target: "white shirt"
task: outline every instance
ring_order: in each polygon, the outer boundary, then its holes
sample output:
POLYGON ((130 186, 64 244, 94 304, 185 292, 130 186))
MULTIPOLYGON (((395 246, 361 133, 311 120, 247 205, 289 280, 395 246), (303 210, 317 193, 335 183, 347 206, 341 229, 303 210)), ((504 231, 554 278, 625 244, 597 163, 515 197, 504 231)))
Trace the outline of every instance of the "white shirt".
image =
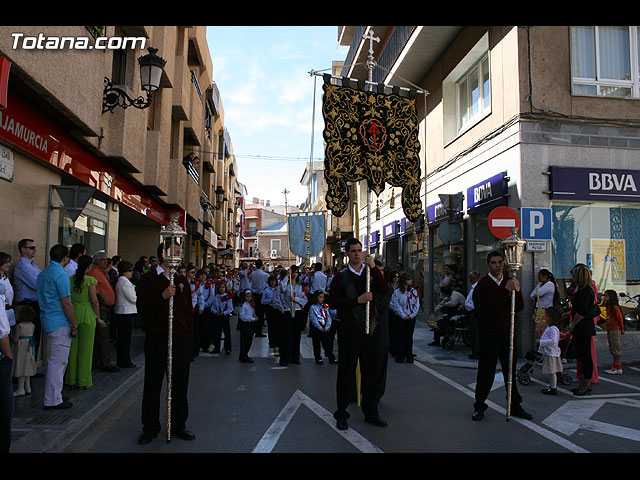
MULTIPOLYGON (((14 297, 14 291, 12 286, 8 278, 3 275, 0 279, 0 296, 4 296, 4 301, 7 306, 12 306, 14 297), (4 287, 4 291, 2 291, 2 287, 4 287)), ((6 311, 6 313, 10 326, 14 326, 16 324, 15 317, 15 313, 12 307, 6 311)))
POLYGON ((531 299, 536 301, 536 307, 540 306, 543 308, 545 308, 553 306, 553 300, 555 292, 555 285, 550 280, 545 283, 538 283, 537 287, 538 291, 534 288, 530 295, 531 299), (538 293, 540 297, 540 305, 538 305, 537 299, 538 293))
POLYGON ((135 287, 124 275, 118 278, 115 290, 116 298, 114 306, 114 314, 130 314, 137 313, 136 303, 137 297, 135 287))
POLYGON ((540 338, 540 348, 539 346, 540 353, 550 356, 559 357, 561 354, 561 350, 558 345, 559 343, 560 333, 558 328, 554 326, 550 326, 545 329, 540 338))
POLYGON ((10 327, 7 315, 5 309, 5 305, 4 296, 0 296, 0 338, 3 338, 9 335, 10 331, 10 327))
POLYGON ((310 291, 312 294, 317 291, 320 290, 326 293, 327 285, 327 278, 325 274, 321 271, 315 271, 311 277, 310 286, 310 291))
POLYGON ((488 272, 488 276, 498 285, 502 285, 501 284, 503 277, 502 275, 500 278, 501 279, 498 279, 489 273, 488 272))
POLYGON ((70 259, 68 263, 64 268, 70 277, 71 276, 75 274, 77 269, 78 265, 76 261, 72 259, 70 259))
POLYGON ((262 294, 264 290, 268 285, 269 274, 261 269, 255 269, 251 274, 250 279, 251 289, 253 293, 262 294))
POLYGON ((473 300, 472 298, 474 289, 477 284, 477 282, 475 282, 471 287, 465 301, 465 310, 470 311, 474 310, 474 305, 473 300))
POLYGON ((361 266, 360 271, 359 271, 354 270, 350 264, 348 264, 348 268, 354 273, 359 276, 365 271, 365 266, 364 262, 361 266))

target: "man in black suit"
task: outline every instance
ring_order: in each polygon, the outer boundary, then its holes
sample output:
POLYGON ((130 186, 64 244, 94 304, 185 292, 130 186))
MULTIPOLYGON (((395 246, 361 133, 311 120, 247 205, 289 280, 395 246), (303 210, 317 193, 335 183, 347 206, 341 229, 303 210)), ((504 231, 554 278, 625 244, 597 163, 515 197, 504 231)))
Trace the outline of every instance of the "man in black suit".
MULTIPOLYGON (((472 420, 481 421, 487 408, 486 400, 490 392, 495 376, 497 361, 501 363, 502 371, 506 386, 508 381, 512 290, 516 290, 514 311, 518 312, 523 310, 524 304, 519 282, 516 278, 510 278, 503 273, 504 265, 504 257, 500 252, 494 251, 488 254, 487 260, 488 274, 479 280, 473 290, 472 298, 478 327, 479 343, 479 357, 475 395, 474 411, 472 415, 472 420)), ((516 382, 512 380, 511 415, 529 420, 532 416, 521 407, 522 398, 517 389, 516 382)), ((512 367, 514 372, 517 358, 514 344, 512 367)))
POLYGON ((159 418, 160 414, 160 396, 167 367, 169 298, 174 297, 173 306, 172 377, 171 435, 187 440, 195 440, 195 435, 185 428, 188 414, 187 394, 193 337, 193 322, 191 292, 187 277, 175 274, 174 285, 170 285, 170 270, 162 260, 162 245, 158 249, 159 266, 153 267, 141 277, 137 287, 137 308, 142 318, 142 328, 145 333, 144 351, 145 355, 145 369, 142 405, 142 416, 143 432, 137 441, 141 445, 149 444, 157 436, 161 429, 159 418))
POLYGON ((376 268, 373 257, 367 254, 363 259, 362 245, 356 238, 346 241, 345 252, 349 259, 347 268, 336 275, 331 284, 329 299, 331 308, 337 309, 339 321, 337 330, 338 338, 337 410, 334 414, 338 429, 344 430, 348 428, 347 420, 349 416, 347 408, 353 396, 353 389, 357 364, 360 360, 362 394, 362 409, 366 422, 383 427, 387 426, 387 422, 379 417, 377 388, 379 356, 384 351, 380 349, 381 335, 381 328, 377 328, 378 314, 376 307, 376 296, 385 294, 388 288, 380 270, 376 268), (365 334, 365 305, 368 301, 370 306, 370 325, 369 334, 365 334), (365 263, 370 267, 371 281, 370 292, 366 292, 366 270, 365 263))

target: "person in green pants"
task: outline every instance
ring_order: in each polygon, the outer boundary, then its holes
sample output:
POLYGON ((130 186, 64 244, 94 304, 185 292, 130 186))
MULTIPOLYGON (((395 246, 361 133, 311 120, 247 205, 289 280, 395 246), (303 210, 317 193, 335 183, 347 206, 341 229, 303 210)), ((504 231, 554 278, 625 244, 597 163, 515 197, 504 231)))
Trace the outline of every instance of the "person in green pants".
POLYGON ((65 376, 65 384, 74 388, 78 387, 89 390, 93 385, 91 374, 95 331, 97 324, 104 326, 104 322, 99 318, 99 305, 96 293, 97 280, 85 273, 92 265, 92 257, 84 255, 78 258, 78 267, 76 273, 70 277, 71 287, 71 300, 74 310, 78 327, 78 334, 72 340, 67 368, 65 376))

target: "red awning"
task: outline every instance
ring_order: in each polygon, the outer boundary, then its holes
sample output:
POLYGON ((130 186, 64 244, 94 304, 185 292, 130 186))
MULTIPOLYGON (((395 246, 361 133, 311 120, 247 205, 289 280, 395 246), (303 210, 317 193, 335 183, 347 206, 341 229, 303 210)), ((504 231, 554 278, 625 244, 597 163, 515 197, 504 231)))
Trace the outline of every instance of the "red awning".
POLYGON ((0 109, 6 108, 8 104, 8 87, 9 73, 11 65, 11 62, 4 57, 0 55, 0 109))

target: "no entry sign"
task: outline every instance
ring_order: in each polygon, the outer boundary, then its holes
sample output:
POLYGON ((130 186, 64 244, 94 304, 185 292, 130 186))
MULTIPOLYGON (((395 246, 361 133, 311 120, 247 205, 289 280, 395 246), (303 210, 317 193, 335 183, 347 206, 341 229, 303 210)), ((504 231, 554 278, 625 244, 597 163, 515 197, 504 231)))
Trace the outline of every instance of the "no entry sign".
POLYGON ((504 206, 500 206, 491 211, 488 220, 488 225, 491 232, 494 236, 500 239, 506 239, 512 234, 512 228, 520 228, 520 219, 517 213, 511 208, 504 206))

